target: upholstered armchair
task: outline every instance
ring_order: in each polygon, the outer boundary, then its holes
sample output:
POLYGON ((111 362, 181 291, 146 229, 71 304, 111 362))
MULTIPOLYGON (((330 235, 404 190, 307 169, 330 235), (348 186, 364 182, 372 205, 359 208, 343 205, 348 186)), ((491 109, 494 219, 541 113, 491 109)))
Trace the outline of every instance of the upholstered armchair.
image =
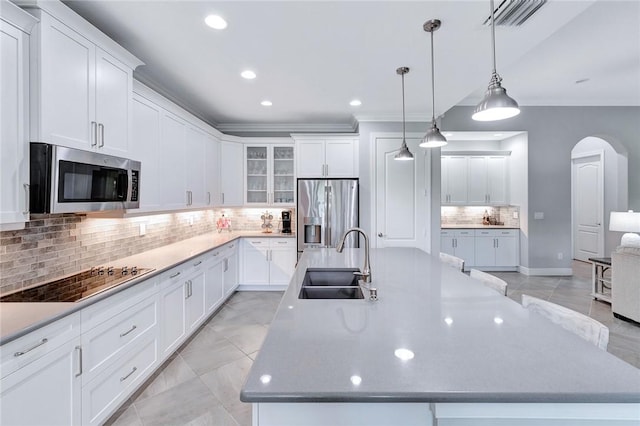
POLYGON ((615 316, 619 318, 628 319, 640 323, 640 247, 635 247, 619 246, 612 254, 612 310, 615 316))

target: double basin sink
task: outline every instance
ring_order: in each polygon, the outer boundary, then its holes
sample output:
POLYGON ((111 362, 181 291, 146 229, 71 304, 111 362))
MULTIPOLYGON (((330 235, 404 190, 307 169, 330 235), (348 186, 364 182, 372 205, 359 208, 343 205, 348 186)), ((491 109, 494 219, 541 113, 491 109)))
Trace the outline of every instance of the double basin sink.
POLYGON ((364 299, 363 294, 358 282, 359 277, 353 274, 360 271, 356 268, 308 268, 303 279, 302 286, 298 298, 301 299, 364 299))

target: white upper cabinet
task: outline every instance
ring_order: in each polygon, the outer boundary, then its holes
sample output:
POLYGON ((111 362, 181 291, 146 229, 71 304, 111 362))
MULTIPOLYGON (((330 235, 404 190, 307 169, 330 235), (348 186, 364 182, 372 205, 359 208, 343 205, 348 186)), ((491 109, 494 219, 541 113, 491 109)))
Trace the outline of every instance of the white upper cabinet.
POLYGON ((0 167, 0 230, 22 229, 25 222, 29 220, 28 194, 29 172, 28 115, 29 36, 29 32, 36 22, 34 18, 11 3, 3 2, 0 11, 0 167))
POLYGON ((443 155, 441 165, 441 183, 442 187, 441 202, 446 205, 508 205, 508 155, 443 155))
POLYGON ((161 183, 161 198, 163 210, 177 210, 187 208, 189 199, 186 187, 187 170, 186 155, 187 151, 186 142, 186 123, 178 117, 164 110, 161 117, 160 150, 160 175, 156 177, 161 183))
POLYGON ((199 208, 207 206, 210 199, 210 192, 208 195, 205 186, 207 162, 205 156, 207 142, 208 144, 207 136, 204 132, 192 126, 187 126, 186 133, 186 150, 187 200, 187 208, 199 208))
POLYGON ((130 148, 130 129, 132 102, 132 70, 143 63, 115 43, 61 3, 40 0, 24 2, 30 13, 40 19, 31 36, 32 63, 31 82, 31 140, 50 143, 88 150, 96 150, 115 155, 126 155, 130 148))
POLYGON ((292 135, 295 141, 296 155, 296 177, 301 178, 321 178, 325 177, 346 178, 359 177, 358 144, 359 138, 355 135, 292 135))
POLYGON ((295 189, 294 162, 294 145, 246 145, 245 150, 245 205, 258 205, 293 206, 295 189))
POLYGON ((243 145, 240 143, 226 141, 222 141, 220 145, 220 191, 219 206, 243 206, 243 145))

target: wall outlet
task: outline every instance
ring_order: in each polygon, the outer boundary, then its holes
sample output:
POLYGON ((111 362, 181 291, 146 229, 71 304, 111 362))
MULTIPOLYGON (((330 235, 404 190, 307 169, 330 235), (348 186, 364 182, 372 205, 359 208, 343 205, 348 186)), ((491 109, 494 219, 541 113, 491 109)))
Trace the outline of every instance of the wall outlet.
POLYGON ((536 220, 540 220, 544 219, 544 213, 542 212, 534 212, 534 219, 536 220))
POLYGON ((556 254, 558 255, 557 256, 558 260, 563 260, 563 254, 564 253, 560 252, 556 254))
POLYGON ((513 219, 518 219, 519 215, 518 211, 514 211, 513 214, 513 219))
POLYGON ((139 234, 140 236, 144 236, 146 233, 146 223, 140 223, 139 226, 139 234))
POLYGON ((189 225, 192 226, 193 226, 194 222, 194 221, 193 217, 189 217, 189 225))

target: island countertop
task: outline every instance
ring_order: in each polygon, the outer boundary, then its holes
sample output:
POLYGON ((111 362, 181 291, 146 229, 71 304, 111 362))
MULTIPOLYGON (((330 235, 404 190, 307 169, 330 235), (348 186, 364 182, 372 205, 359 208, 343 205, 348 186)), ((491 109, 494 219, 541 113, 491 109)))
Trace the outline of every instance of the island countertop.
POLYGON ((378 301, 360 300, 319 300, 297 299, 306 269, 310 267, 362 268, 363 249, 347 249, 341 254, 334 249, 312 249, 304 252, 241 392, 243 402, 438 402, 617 403, 640 403, 640 370, 541 317, 418 249, 406 248, 371 249, 372 285, 378 289, 378 301), (397 349, 409 349, 414 355, 412 359, 402 360, 393 355, 397 349))

